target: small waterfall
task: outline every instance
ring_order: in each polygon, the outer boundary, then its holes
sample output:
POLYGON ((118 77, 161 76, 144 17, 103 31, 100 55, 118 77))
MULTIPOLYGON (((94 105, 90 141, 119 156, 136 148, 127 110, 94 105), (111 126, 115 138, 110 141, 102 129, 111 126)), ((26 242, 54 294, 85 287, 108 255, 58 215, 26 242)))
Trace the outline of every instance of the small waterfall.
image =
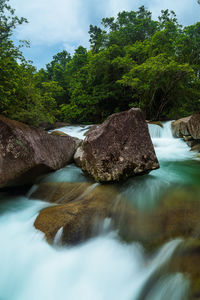
POLYGON ((152 139, 155 138, 170 138, 174 139, 173 138, 171 127, 171 121, 167 121, 169 122, 165 122, 162 124, 162 128, 160 125, 152 124, 148 124, 148 127, 150 135, 152 139))
POLYGON ((163 138, 167 138, 174 139, 172 132, 171 125, 172 121, 168 121, 168 122, 163 123, 163 128, 161 136, 163 138))
POLYGON ((148 127, 151 138, 160 138, 162 134, 163 128, 161 126, 154 124, 148 124, 148 127))
POLYGON ((159 160, 159 162, 166 161, 179 161, 187 159, 191 159, 194 158, 194 153, 190 152, 190 149, 185 142, 181 139, 174 138, 172 134, 171 125, 171 121, 170 121, 163 123, 163 128, 157 125, 152 124, 148 124, 149 130, 155 150, 157 156, 159 160))

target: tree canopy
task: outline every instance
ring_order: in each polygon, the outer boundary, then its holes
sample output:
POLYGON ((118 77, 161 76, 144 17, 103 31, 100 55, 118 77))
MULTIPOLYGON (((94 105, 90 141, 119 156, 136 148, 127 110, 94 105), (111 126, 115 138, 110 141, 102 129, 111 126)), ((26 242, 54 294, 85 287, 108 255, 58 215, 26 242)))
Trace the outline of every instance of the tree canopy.
POLYGON ((106 17, 102 19, 101 26, 90 25, 89 30, 90 51, 80 45, 75 51, 72 57, 65 49, 54 55, 52 61, 47 64, 45 68, 38 70, 29 62, 24 59, 19 47, 15 46, 12 40, 13 29, 28 21, 24 18, 15 17, 15 11, 7 4, 9 0, 0 0, 0 93, 1 97, 0 112, 6 116, 36 125, 43 121, 50 122, 57 120, 80 123, 95 123, 103 121, 111 113, 122 111, 134 106, 142 109, 147 119, 152 120, 178 118, 192 113, 200 109, 200 22, 184 27, 179 24, 174 11, 162 10, 158 20, 153 20, 151 13, 143 5, 136 11, 125 11, 118 13, 117 17, 106 17))

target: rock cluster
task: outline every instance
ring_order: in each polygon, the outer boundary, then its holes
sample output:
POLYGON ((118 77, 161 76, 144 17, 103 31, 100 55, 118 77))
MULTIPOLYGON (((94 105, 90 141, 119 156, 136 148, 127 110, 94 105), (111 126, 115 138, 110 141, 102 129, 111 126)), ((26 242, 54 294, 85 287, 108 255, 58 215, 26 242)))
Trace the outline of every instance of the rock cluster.
POLYGON ((102 124, 90 131, 87 135, 81 147, 77 148, 82 143, 79 139, 71 137, 59 131, 53 131, 50 135, 43 130, 34 128, 22 123, 0 116, 0 188, 3 187, 21 185, 33 182, 36 177, 49 171, 56 170, 74 161, 97 182, 108 182, 117 181, 132 176, 149 173, 152 170, 159 168, 158 160, 157 160, 148 130, 147 125, 139 109, 132 109, 128 111, 112 115, 102 124))

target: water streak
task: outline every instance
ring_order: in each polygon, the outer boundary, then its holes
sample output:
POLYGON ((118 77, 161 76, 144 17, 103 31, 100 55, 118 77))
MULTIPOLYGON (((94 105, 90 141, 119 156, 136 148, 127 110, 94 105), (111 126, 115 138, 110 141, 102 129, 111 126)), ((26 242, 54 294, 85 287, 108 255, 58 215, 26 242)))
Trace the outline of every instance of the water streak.
MULTIPOLYGON (((52 300, 59 299, 80 300, 78 299, 91 300, 108 300, 112 299, 121 300, 136 300, 147 283, 148 279, 152 276, 156 269, 161 267, 171 256, 179 241, 174 241, 167 244, 151 259, 147 256, 140 245, 136 243, 126 245, 119 242, 115 232, 110 232, 93 239, 88 242, 76 247, 58 248, 49 246, 44 239, 43 235, 34 229, 32 225, 36 215, 36 211, 44 206, 44 203, 29 200, 27 205, 26 199, 18 199, 12 204, 16 206, 14 211, 10 209, 0 217, 1 230, 0 233, 1 244, 0 251, 0 267, 1 271, 0 280, 0 299, 7 300, 41 300, 45 299, 52 300), (25 204, 25 209, 20 208, 25 204)), ((171 286, 171 276, 165 280, 165 287, 171 286)), ((171 300, 183 300, 179 297, 174 298, 172 294, 171 300)), ((181 281, 181 286, 185 285, 185 280, 183 277, 181 281)))
MULTIPOLYGON (((33 224, 38 212, 43 208, 50 205, 47 203, 26 198, 7 198, 3 193, 0 200, 0 238, 1 242, 0 253, 0 300, 41 300, 45 299, 52 300, 112 300, 183 300, 187 295, 189 284, 188 280, 181 274, 168 274, 165 269, 180 241, 178 239, 169 242, 152 255, 148 255, 139 243, 125 244, 120 241, 116 232, 112 230, 110 219, 106 219, 98 231, 98 235, 87 242, 75 247, 56 247, 60 244, 62 233, 62 227, 56 234, 53 247, 46 242, 42 233, 33 228, 33 224)), ((182 140, 173 138, 171 131, 171 125, 168 121, 162 127, 155 125, 149 125, 149 129, 161 167, 147 175, 131 179, 122 185, 121 189, 125 196, 140 206, 147 207, 160 200, 161 194, 173 184, 191 183, 196 175, 191 175, 196 166, 191 165, 191 161, 194 161, 195 155, 182 140)), ((87 181, 80 169, 72 165, 44 178, 43 181, 64 181, 68 182, 87 181)), ((87 128, 69 126, 60 130, 77 137, 84 138, 83 133, 87 128)), ((87 193, 96 187, 95 183, 85 192, 87 193)))

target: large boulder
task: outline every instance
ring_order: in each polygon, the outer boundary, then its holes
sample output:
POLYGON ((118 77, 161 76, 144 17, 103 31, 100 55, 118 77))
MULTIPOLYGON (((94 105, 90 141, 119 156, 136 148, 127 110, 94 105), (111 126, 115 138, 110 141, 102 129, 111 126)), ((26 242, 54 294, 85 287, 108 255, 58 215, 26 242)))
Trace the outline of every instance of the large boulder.
POLYGON ((91 176, 98 182, 108 182, 117 181, 132 176, 149 173, 152 170, 159 168, 159 164, 157 159, 149 133, 148 128, 140 109, 133 108, 128 111, 117 113, 112 115, 102 124, 88 134, 83 142, 82 146, 77 151, 74 158, 77 165, 81 167, 83 171, 87 172, 91 176))
POLYGON ((73 161, 73 156, 77 148, 80 144, 80 141, 69 136, 53 136, 40 129, 36 129, 20 122, 8 119, 0 115, 0 188, 8 186, 22 185, 33 182, 37 176, 46 173, 46 172, 56 170, 73 161))
POLYGON ((179 137, 187 136, 191 136, 193 139, 198 140, 200 139, 200 113, 196 113, 188 117, 180 119, 176 121, 172 122, 172 129, 174 136, 179 137))

